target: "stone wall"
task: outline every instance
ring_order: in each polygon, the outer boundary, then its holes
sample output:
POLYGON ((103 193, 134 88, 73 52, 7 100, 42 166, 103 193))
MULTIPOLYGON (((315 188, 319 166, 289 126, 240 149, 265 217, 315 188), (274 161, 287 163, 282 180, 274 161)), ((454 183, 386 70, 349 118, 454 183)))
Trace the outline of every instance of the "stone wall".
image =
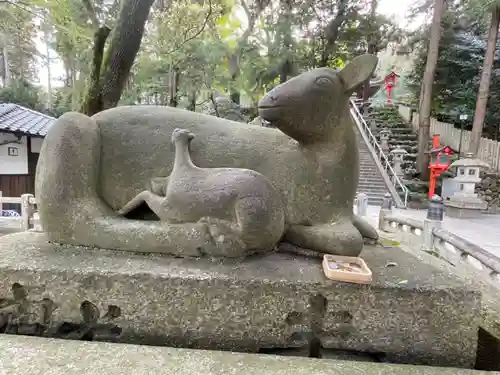
POLYGON ((476 187, 476 191, 488 204, 488 212, 493 213, 500 213, 500 174, 496 173, 485 173, 483 178, 481 182, 476 187))

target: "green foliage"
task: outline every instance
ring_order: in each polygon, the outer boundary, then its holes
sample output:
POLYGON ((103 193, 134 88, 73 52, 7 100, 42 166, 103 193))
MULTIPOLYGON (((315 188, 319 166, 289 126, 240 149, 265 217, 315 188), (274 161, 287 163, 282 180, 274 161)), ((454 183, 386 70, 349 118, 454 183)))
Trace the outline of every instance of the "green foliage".
POLYGON ((16 79, 7 87, 0 89, 0 103, 12 103, 20 105, 30 109, 41 111, 43 110, 43 105, 41 102, 42 94, 40 88, 33 85, 27 81, 23 79, 16 79))
POLYGON ((37 52, 34 40, 37 31, 33 21, 33 16, 27 12, 25 6, 15 6, 9 3, 0 2, 0 33, 4 38, 9 63, 10 79, 25 79, 31 81, 35 80, 37 73, 36 66, 37 52))
MULTIPOLYGON (((487 35, 486 26, 477 22, 470 14, 453 11, 448 13, 448 17, 443 24, 443 31, 439 58, 434 82, 432 108, 433 115, 442 121, 457 122, 458 113, 467 113, 469 117, 466 129, 470 129, 473 117, 479 83, 486 47, 486 39, 487 35)), ((494 66, 490 88, 490 94, 487 113, 485 121, 485 135, 492 137, 498 137, 497 124, 500 124, 500 109, 496 104, 500 98, 500 51, 497 46, 497 55, 494 66)), ((413 72, 409 78, 409 87, 413 94, 414 98, 418 98, 420 91, 420 84, 425 64, 427 51, 424 46, 420 44, 417 48, 418 53, 413 72)), ((426 39, 425 31, 421 36, 422 40, 426 39)))
MULTIPOLYGON (((326 56, 326 66, 339 69, 354 56, 366 52, 368 44, 375 41, 377 50, 384 48, 390 40, 397 39, 400 32, 387 17, 379 15, 371 19, 369 0, 341 0, 333 3, 327 0, 302 1, 296 0, 288 1, 206 0, 202 1, 180 0, 173 1, 157 0, 151 12, 142 45, 121 98, 121 104, 144 104, 177 105, 194 110, 201 110, 213 104, 214 95, 229 95, 242 98, 245 105, 255 107, 260 97, 273 86, 302 71, 317 67, 326 56), (328 39, 335 41, 333 50, 328 45, 328 39)), ((33 42, 34 33, 40 33, 62 62, 64 69, 61 88, 52 89, 50 112, 56 115, 79 108, 85 89, 85 83, 90 74, 93 38, 96 28, 93 16, 82 0, 33 0, 29 2, 12 1, 0 3, 0 22, 4 29, 20 38, 16 53, 12 52, 12 78, 23 78, 30 82, 36 82, 36 59, 41 57, 45 65, 47 58, 44 53, 37 52, 33 42)), ((113 27, 121 0, 90 0, 98 22, 113 27)))

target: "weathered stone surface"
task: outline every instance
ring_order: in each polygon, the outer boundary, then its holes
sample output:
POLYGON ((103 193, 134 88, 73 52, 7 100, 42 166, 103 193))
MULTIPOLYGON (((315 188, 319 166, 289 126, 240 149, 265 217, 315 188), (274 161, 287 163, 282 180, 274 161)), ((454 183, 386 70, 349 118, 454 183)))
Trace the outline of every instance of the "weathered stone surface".
POLYGON ((468 219, 472 219, 480 217, 486 212, 487 206, 487 202, 482 202, 478 200, 480 202, 473 202, 469 203, 451 199, 444 201, 446 215, 453 218, 468 219))
POLYGON ((207 246, 206 225, 194 223, 176 225, 152 221, 124 219, 115 212, 148 186, 153 178, 168 176, 173 167, 174 151, 170 138, 174 128, 186 128, 198 135, 191 150, 194 163, 203 168, 233 167, 251 169, 263 174, 272 182, 284 200, 289 228, 284 236, 288 242, 322 252, 357 256, 364 247, 360 232, 369 237, 374 231, 365 232, 366 226, 352 221, 352 206, 358 180, 358 157, 354 124, 350 115, 348 101, 352 92, 371 76, 377 64, 376 56, 365 55, 355 59, 340 72, 327 68, 321 68, 302 74, 271 90, 259 103, 260 117, 273 123, 277 129, 248 125, 174 108, 150 106, 119 107, 102 112, 91 118, 78 113, 68 113, 60 117, 50 129, 45 139, 37 166, 35 190, 42 226, 52 241, 62 243, 139 252, 161 252, 184 256, 198 256, 200 247, 207 246))
POLYGON ((59 337, 88 337, 90 333, 93 339, 213 349, 230 349, 248 351, 277 347, 304 347, 318 341, 323 347, 383 354, 387 361, 406 363, 470 367, 474 364, 480 315, 480 294, 462 285, 461 281, 438 270, 397 249, 366 246, 362 255, 374 274, 372 285, 355 285, 327 280, 322 271, 320 260, 279 253, 250 258, 245 262, 177 259, 156 255, 143 255, 48 244, 42 233, 21 233, 0 237, 0 289, 5 311, 10 311, 15 319, 7 331, 44 329, 43 325, 50 327, 48 335, 59 337), (396 267, 386 267, 388 262, 397 263, 396 267))
MULTIPOLYGON (((397 240, 401 245, 401 249, 416 257, 422 262, 445 273, 459 278, 466 287, 476 289, 481 291, 481 315, 480 328, 478 336, 478 347, 476 367, 480 369, 500 371, 500 306, 498 281, 491 277, 488 271, 480 270, 473 266, 466 260, 462 259, 454 253, 441 253, 442 259, 421 250, 421 238, 408 232, 397 231, 395 232, 384 232, 383 236, 392 240, 397 240)), ((383 243, 389 243, 390 241, 383 239, 383 243)), ((442 251, 446 251, 444 247, 442 251)))
POLYGON ((379 363, 365 363, 337 360, 287 357, 283 356, 251 354, 156 347, 93 342, 85 342, 2 335, 0 339, 0 374, 13 375, 104 375, 142 375, 146 374, 165 375, 197 375, 201 374, 224 375, 237 373, 243 375, 339 375, 495 375, 499 372, 488 372, 451 368, 385 364, 379 363))

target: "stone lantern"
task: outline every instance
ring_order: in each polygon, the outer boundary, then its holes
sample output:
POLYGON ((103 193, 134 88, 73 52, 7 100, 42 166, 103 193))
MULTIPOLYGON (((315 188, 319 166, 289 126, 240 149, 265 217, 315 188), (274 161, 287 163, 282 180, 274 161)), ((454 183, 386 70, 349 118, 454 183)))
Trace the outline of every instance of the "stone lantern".
POLYGON ((389 130, 385 128, 379 132, 380 140, 380 146, 383 152, 387 154, 390 150, 388 141, 391 134, 390 130, 389 130))
POLYGON ((392 162, 395 173, 400 178, 404 176, 404 172, 402 169, 401 165, 404 160, 405 155, 409 153, 400 146, 398 146, 389 153, 393 156, 393 160, 392 162))
POLYGON ((465 158, 457 160, 450 165, 450 168, 456 168, 456 176, 452 179, 458 185, 458 190, 444 202, 446 208, 446 212, 449 217, 464 218, 473 218, 479 216, 481 212, 487 209, 487 203, 480 198, 475 192, 475 185, 481 181, 480 176, 480 172, 481 168, 489 168, 488 164, 478 159, 473 158, 472 154, 468 153, 465 158))

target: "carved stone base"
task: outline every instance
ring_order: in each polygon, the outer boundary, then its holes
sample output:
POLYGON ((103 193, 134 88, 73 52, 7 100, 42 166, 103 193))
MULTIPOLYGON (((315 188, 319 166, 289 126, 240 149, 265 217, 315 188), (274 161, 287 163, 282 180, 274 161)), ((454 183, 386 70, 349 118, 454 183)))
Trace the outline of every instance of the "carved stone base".
POLYGON ((450 217, 464 219, 468 219, 480 217, 484 214, 487 208, 487 203, 478 199, 471 200, 466 200, 462 201, 458 200, 454 200, 444 201, 445 211, 447 216, 450 217))
POLYGON ((249 258, 242 262, 233 261, 211 262, 206 259, 176 259, 171 257, 133 254, 48 244, 42 233, 19 233, 0 238, 0 332, 83 339, 214 349, 228 349, 251 352, 270 348, 307 347, 311 355, 321 347, 377 353, 389 362, 465 367, 473 367, 476 353, 480 311, 480 294, 440 271, 395 248, 367 246, 362 255, 374 274, 372 285, 357 285, 331 281, 323 275, 320 259, 282 253, 249 258), (387 266, 387 262, 395 262, 396 266, 387 266))

